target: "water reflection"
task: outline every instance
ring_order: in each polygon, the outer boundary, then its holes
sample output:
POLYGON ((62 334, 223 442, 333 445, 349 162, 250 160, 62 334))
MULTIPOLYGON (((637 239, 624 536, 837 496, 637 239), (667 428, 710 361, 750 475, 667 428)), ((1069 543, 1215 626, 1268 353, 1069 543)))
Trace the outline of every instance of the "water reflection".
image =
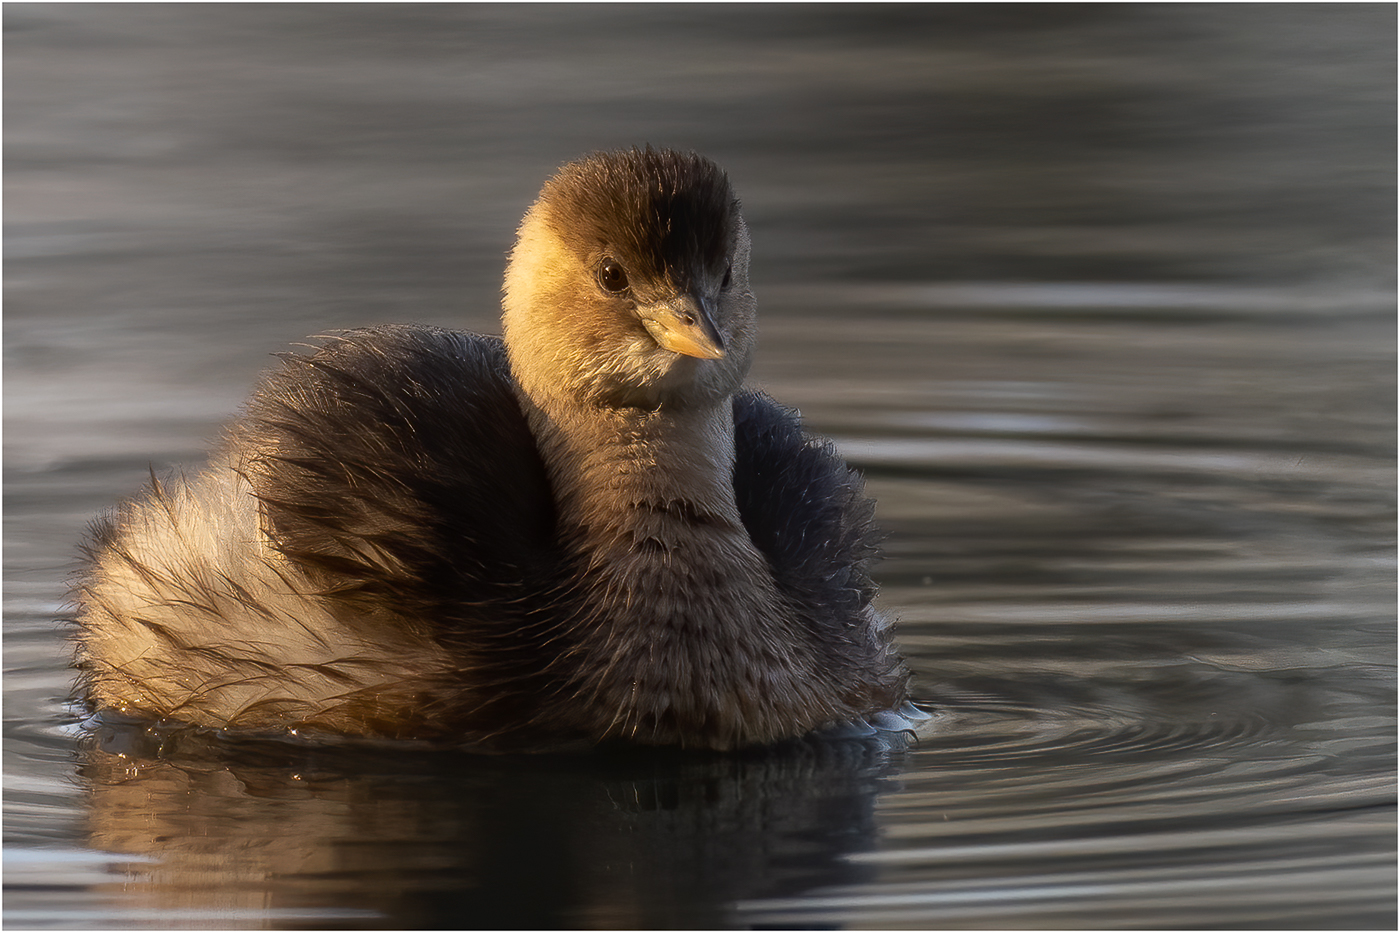
POLYGON ((89 845, 122 866, 108 885, 122 894, 110 908, 112 921, 158 916, 178 925, 381 926, 412 928, 608 928, 729 927, 736 924, 733 903, 746 898, 785 897, 818 886, 861 883, 873 869, 845 857, 874 848, 874 803, 901 755, 883 744, 851 741, 808 743, 738 756, 630 754, 492 757, 362 746, 337 750, 221 742, 187 735, 153 736, 133 726, 101 729, 78 772, 89 793, 89 845))

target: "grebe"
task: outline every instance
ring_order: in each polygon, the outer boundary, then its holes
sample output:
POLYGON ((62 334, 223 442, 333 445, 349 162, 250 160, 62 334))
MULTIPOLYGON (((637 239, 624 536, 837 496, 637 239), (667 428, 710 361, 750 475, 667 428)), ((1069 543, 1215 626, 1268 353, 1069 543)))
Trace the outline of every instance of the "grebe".
POLYGON ((560 168, 525 215, 504 276, 503 338, 400 324, 347 331, 266 375, 202 473, 160 483, 95 524, 78 593, 77 663, 92 706, 194 726, 524 746, 610 740, 724 750, 793 738, 824 729, 904 728, 923 715, 905 701, 908 671, 892 643, 892 623, 873 606, 874 506, 830 444, 804 433, 795 414, 743 385, 754 350, 756 305, 748 281, 751 241, 725 172, 703 156, 650 148, 593 155, 560 168))

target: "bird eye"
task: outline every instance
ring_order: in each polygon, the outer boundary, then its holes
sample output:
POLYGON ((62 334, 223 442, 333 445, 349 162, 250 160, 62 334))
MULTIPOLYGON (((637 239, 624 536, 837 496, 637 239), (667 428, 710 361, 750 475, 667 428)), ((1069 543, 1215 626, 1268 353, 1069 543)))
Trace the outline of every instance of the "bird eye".
POLYGON ((721 290, 726 289, 730 286, 732 278, 732 261, 726 262, 726 270, 721 285, 721 290))
POLYGON ((627 274, 621 265, 612 259, 606 259, 599 265, 598 276, 598 281, 605 290, 615 293, 619 293, 627 289, 629 284, 627 274))

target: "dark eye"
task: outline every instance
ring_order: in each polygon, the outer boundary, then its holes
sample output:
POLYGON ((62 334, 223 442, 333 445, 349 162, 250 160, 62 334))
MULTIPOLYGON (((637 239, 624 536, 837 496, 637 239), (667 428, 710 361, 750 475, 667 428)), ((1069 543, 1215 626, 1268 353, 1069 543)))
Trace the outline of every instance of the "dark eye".
POLYGON ((721 290, 726 289, 730 286, 732 278, 732 261, 726 263, 726 270, 721 285, 721 290))
POLYGON ((621 265, 612 259, 606 259, 599 265, 598 280, 601 286, 609 292, 618 293, 627 290, 629 283, 627 274, 621 265))

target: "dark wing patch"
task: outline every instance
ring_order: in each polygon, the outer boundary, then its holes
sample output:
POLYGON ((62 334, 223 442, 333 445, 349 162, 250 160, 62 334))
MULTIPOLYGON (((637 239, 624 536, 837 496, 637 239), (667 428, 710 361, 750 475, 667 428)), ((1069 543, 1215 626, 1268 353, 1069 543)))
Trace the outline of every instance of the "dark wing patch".
POLYGON ((321 583, 330 597, 370 608, 389 600, 408 615, 457 617, 474 606, 499 606, 520 597, 528 580, 535 584, 553 539, 554 513, 549 484, 533 438, 516 401, 502 343, 496 338, 417 326, 385 326, 345 332, 310 355, 288 354, 252 397, 246 417, 232 430, 232 442, 246 457, 241 465, 262 502, 275 545, 321 583))
POLYGON ((755 546, 768 558, 780 587, 791 597, 813 609, 812 618, 843 618, 854 622, 861 610, 873 600, 875 589, 869 571, 878 554, 879 531, 874 524, 874 502, 864 496, 862 478, 847 466, 830 443, 804 433, 797 416, 761 393, 743 392, 734 399, 736 441, 735 490, 739 510, 755 546))

